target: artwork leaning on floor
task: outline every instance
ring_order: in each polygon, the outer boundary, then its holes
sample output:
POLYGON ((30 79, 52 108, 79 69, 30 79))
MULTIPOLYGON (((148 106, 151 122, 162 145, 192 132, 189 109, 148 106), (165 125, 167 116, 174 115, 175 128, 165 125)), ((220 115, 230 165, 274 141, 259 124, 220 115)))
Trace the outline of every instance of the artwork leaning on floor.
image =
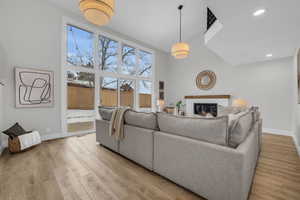
POLYGON ((16 106, 18 108, 27 108, 48 107, 52 107, 54 104, 54 74, 52 71, 40 70, 28 68, 22 68, 16 67, 15 70, 16 106))

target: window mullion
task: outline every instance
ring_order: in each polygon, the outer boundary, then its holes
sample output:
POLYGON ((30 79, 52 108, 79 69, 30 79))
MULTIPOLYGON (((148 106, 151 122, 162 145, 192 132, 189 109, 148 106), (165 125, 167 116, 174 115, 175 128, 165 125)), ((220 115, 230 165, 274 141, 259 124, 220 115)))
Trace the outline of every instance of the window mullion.
POLYGON ((118 41, 118 64, 117 73, 120 74, 121 74, 121 70, 122 71, 121 69, 123 60, 122 62, 122 49, 123 43, 120 41, 118 41))
POLYGON ((117 81, 117 90, 118 102, 117 100, 118 104, 117 102, 118 107, 122 106, 120 104, 121 101, 120 98, 121 97, 120 90, 120 78, 118 78, 117 81))
MULTIPOLYGON (((139 107, 139 103, 140 105, 139 98, 139 82, 136 77, 135 80, 135 85, 134 96, 135 102, 134 106, 135 104, 135 109, 137 109, 138 111, 139 107)), ((135 57, 136 61, 135 64, 136 62, 135 69, 135 76, 137 77, 138 75, 138 71, 139 67, 138 69, 139 64, 138 53, 139 50, 136 47, 135 49, 135 57)))
POLYGON ((135 85, 134 95, 135 99, 134 97, 135 100, 134 103, 134 107, 137 111, 139 108, 139 91, 138 93, 139 89, 139 82, 136 78, 134 81, 135 85))
MULTIPOLYGON (((117 73, 120 74, 121 74, 122 60, 122 47, 123 45, 121 41, 118 41, 118 64, 117 73)), ((118 78, 117 81, 117 90, 118 102, 117 100, 118 104, 118 107, 122 106, 120 105, 121 101, 120 99, 121 95, 120 88, 120 78, 118 78)))
POLYGON ((139 51, 136 47, 135 50, 135 57, 136 61, 135 70, 135 76, 138 76, 139 71, 139 67, 140 61, 138 57, 138 51, 139 51))
POLYGON ((100 104, 100 95, 101 95, 99 91, 100 91, 100 70, 99 65, 100 67, 99 56, 99 51, 98 38, 98 34, 94 34, 94 55, 93 53, 94 59, 93 57, 94 61, 95 81, 95 109, 97 112, 97 108, 100 104))

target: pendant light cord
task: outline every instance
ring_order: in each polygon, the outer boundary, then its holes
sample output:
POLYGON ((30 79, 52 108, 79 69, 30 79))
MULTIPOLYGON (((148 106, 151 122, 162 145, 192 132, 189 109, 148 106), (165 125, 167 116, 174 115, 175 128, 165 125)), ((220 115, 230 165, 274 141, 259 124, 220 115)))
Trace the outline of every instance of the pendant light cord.
POLYGON ((181 11, 183 7, 183 5, 181 5, 178 7, 180 14, 180 28, 179 26, 180 30, 179 33, 180 31, 180 42, 182 42, 182 12, 181 11))

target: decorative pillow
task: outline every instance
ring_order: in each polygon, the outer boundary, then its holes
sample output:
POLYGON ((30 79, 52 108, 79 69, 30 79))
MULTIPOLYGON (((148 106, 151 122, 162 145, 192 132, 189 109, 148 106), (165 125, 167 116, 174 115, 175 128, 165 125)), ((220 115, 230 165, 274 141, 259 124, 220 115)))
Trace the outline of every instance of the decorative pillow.
POLYGON ((158 130, 157 117, 158 116, 154 113, 139 112, 131 110, 127 110, 125 114, 125 123, 129 125, 135 126, 148 129, 157 130, 158 130))
POLYGON ((244 141, 247 137, 249 133, 253 126, 253 112, 251 111, 245 111, 247 112, 242 112, 238 114, 232 114, 228 115, 229 119, 229 146, 233 148, 235 148, 244 141))
POLYGON ((19 136, 27 133, 26 130, 17 123, 15 124, 11 127, 8 129, 2 132, 7 135, 12 139, 15 137, 18 137, 19 136))
POLYGON ((158 113, 158 122, 160 131, 172 134, 186 137, 219 145, 228 146, 228 116, 226 116, 211 118, 185 117, 170 115, 171 114, 158 113))
POLYGON ((110 107, 99 107, 99 113, 101 117, 103 120, 107 120, 110 121, 114 108, 110 107))

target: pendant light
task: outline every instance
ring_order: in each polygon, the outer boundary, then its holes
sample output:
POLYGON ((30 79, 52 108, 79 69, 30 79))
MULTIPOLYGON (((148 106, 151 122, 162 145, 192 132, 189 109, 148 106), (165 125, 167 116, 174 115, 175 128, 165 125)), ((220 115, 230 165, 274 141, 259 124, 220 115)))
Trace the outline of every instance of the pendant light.
POLYGON ((183 5, 180 5, 178 8, 180 15, 180 37, 179 42, 173 45, 171 51, 172 55, 177 59, 183 59, 187 57, 190 51, 189 45, 187 43, 183 42, 182 41, 182 23, 182 15, 181 10, 182 12, 183 5))
POLYGON ((81 0, 79 4, 80 9, 86 19, 90 22, 96 25, 100 25, 99 26, 107 24, 110 20, 111 18, 114 14, 114 0, 81 0))

